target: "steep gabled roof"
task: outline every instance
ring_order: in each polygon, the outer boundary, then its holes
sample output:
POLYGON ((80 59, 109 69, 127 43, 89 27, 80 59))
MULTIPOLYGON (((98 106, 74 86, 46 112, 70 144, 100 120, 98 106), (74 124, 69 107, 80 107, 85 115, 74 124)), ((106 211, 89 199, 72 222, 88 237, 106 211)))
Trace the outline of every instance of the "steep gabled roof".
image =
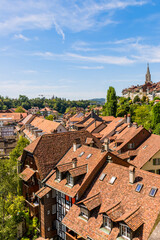
POLYGON ((158 151, 160 151, 160 136, 158 135, 153 134, 136 150, 138 150, 138 154, 137 155, 133 161, 131 161, 132 164, 139 168, 142 168, 158 151))

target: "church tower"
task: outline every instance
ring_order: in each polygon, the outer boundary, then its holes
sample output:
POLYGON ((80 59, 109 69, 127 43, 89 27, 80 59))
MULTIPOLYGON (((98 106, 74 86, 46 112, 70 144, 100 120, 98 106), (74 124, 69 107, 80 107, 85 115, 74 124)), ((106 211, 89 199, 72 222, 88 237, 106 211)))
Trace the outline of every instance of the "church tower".
POLYGON ((146 80, 145 79, 145 84, 150 83, 152 83, 151 78, 151 76, 149 68, 149 64, 147 64, 147 72, 145 76, 146 80))

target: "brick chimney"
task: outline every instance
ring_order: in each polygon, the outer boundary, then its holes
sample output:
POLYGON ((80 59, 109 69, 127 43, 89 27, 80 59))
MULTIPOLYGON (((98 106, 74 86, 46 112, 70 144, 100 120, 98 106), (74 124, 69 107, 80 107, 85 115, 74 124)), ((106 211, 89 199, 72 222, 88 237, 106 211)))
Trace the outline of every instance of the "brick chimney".
POLYGON ((104 140, 104 149, 105 151, 109 151, 109 140, 110 139, 106 138, 104 140))
POLYGON ((78 138, 74 140, 73 145, 73 150, 74 152, 79 148, 81 144, 80 143, 80 138, 78 138))
POLYGON ((72 167, 75 168, 77 167, 77 158, 73 158, 72 161, 72 167))
POLYGON ((129 168, 129 183, 133 184, 135 180, 135 167, 131 166, 129 168))
POLYGON ((131 124, 131 118, 130 114, 127 114, 127 123, 130 124, 131 124))

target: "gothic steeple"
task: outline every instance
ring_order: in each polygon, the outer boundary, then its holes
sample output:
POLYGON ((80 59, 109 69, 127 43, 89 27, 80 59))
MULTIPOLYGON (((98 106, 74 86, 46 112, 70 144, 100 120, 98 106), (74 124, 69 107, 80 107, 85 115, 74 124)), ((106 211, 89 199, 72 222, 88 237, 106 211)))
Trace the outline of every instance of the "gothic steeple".
POLYGON ((151 76, 149 68, 149 62, 147 65, 147 72, 145 76, 146 80, 145 79, 145 84, 150 83, 152 83, 151 78, 151 76))

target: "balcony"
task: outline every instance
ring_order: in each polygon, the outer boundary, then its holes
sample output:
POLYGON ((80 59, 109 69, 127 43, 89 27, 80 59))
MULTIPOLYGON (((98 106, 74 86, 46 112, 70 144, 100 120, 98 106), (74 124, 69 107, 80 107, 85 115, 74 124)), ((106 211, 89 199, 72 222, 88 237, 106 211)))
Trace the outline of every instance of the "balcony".
POLYGON ((31 217, 36 216, 38 215, 39 209, 39 203, 37 202, 32 203, 34 202, 30 202, 26 200, 25 199, 26 205, 27 208, 28 206, 31 217))
POLYGON ((67 232, 66 233, 66 240, 84 240, 84 238, 83 238, 74 232, 70 230, 67 232))

